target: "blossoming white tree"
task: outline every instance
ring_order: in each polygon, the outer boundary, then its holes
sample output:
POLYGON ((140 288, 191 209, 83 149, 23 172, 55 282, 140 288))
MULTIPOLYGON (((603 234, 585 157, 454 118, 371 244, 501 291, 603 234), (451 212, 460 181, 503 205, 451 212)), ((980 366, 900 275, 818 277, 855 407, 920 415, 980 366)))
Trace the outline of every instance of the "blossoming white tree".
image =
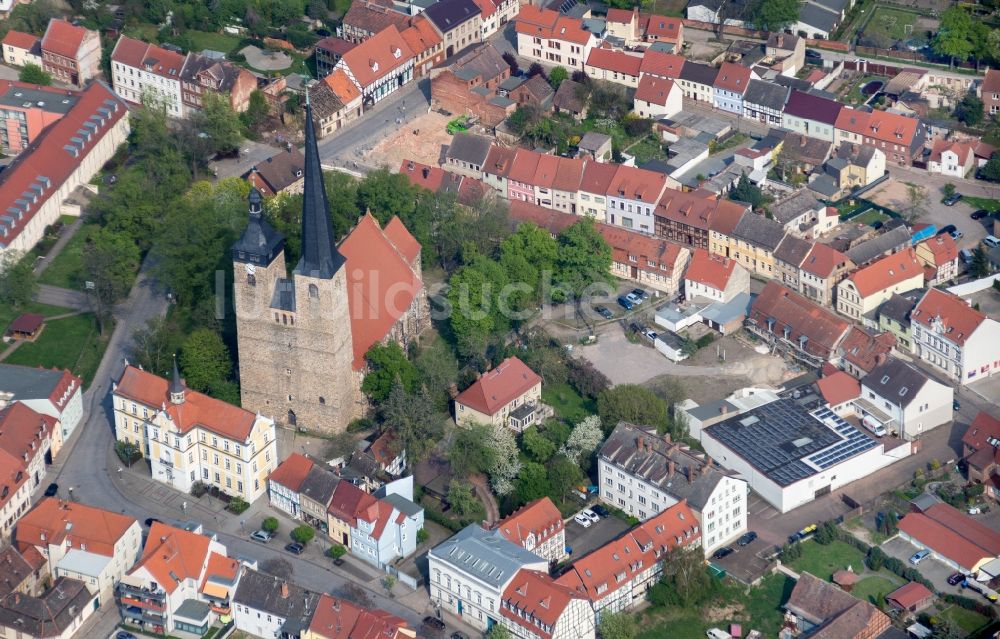
POLYGON ((518 455, 519 451, 513 431, 502 425, 494 425, 488 445, 491 452, 491 463, 488 473, 493 491, 498 495, 502 496, 510 493, 513 489, 514 481, 521 469, 521 465, 518 455))
POLYGON ((574 462, 579 464, 582 460, 587 458, 604 440, 600 416, 593 415, 586 418, 574 427, 568 439, 559 452, 574 462))

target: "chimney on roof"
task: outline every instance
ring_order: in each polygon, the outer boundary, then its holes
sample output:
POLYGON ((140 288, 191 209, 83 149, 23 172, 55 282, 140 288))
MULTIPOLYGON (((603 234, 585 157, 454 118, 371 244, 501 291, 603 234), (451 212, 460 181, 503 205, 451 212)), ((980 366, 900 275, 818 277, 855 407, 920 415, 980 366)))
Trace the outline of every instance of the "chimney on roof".
POLYGON ((676 469, 676 464, 672 459, 668 461, 667 474, 668 478, 672 478, 674 476, 676 469))
POLYGON ((287 599, 289 595, 289 587, 287 582, 283 581, 280 588, 280 592, 282 599, 287 599))
POLYGON ((644 437, 640 435, 637 439, 637 447, 640 451, 644 449, 645 449, 645 441, 644 437))
POLYGON ((727 404, 723 404, 722 406, 721 404, 719 411, 720 415, 724 415, 728 414, 729 410, 729 409, 727 404))
POLYGON ((806 136, 800 136, 800 147, 802 147, 806 146, 807 140, 806 136))

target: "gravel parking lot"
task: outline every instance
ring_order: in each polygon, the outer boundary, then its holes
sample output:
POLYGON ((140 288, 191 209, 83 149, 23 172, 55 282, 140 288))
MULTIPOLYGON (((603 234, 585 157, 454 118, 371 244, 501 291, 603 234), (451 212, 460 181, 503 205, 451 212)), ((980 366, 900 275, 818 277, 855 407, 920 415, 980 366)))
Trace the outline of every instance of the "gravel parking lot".
POLYGON ((566 545, 572 548, 571 560, 576 560, 620 535, 629 529, 629 525, 623 520, 613 516, 609 516, 587 528, 585 528, 571 518, 565 523, 566 537, 566 545))

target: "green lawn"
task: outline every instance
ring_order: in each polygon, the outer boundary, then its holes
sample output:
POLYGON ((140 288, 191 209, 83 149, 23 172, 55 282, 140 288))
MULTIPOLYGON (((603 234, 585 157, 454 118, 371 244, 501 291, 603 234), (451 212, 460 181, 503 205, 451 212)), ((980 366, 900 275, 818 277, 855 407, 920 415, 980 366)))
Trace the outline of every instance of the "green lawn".
POLYGON ((984 616, 974 611, 968 610, 954 605, 940 613, 941 616, 946 618, 955 626, 957 626, 967 633, 971 634, 979 630, 988 624, 989 620, 984 616))
POLYGON ((23 344, 5 360, 5 363, 29 366, 68 368, 83 379, 85 385, 89 385, 98 367, 106 346, 112 327, 108 327, 106 336, 99 335, 95 315, 88 313, 49 322, 36 342, 23 344))
POLYGON ((641 140, 630 147, 626 152, 635 157, 636 164, 640 165, 655 159, 666 161, 668 157, 661 144, 654 137, 650 136, 641 140))
POLYGON ((890 217, 882 213, 876 209, 872 209, 848 220, 852 223, 857 223, 866 224, 871 226, 880 221, 884 223, 891 219, 890 217))
POLYGON ((992 213, 1000 210, 1000 200, 976 197, 963 197, 963 201, 974 209, 985 209, 992 213))
POLYGON ((236 49, 241 41, 241 38, 223 33, 189 30, 184 32, 185 35, 191 38, 197 52, 207 49, 228 53, 236 49))
POLYGON ((879 4, 866 27, 866 31, 870 29, 882 30, 895 40, 907 40, 913 36, 913 27, 918 17, 916 13, 897 8, 892 8, 879 4))
POLYGON ((745 601, 747 615, 749 620, 743 620, 743 626, 760 630, 765 637, 774 637, 778 635, 784 615, 782 607, 787 601, 796 582, 782 573, 775 573, 763 579, 758 587, 752 589, 745 601))
POLYGON ((808 572, 821 579, 829 581, 833 573, 851 566, 856 570, 860 570, 863 564, 864 555, 854 547, 842 541, 838 540, 824 546, 819 544, 813 540, 808 540, 802 543, 802 556, 791 563, 792 569, 798 572, 808 572))
POLYGON ((38 279, 42 283, 74 290, 83 290, 85 278, 83 264, 83 249, 87 240, 99 227, 95 224, 83 224, 59 254, 38 279))
POLYGON ((15 309, 7 305, 0 305, 0 332, 4 332, 12 320, 24 313, 34 313, 49 317, 72 312, 72 310, 60 307, 36 303, 32 302, 19 309, 15 309))
POLYGON ((571 424, 577 423, 596 412, 596 407, 593 401, 584 398, 574 389, 569 384, 563 384, 542 386, 542 401, 553 407, 555 413, 558 418, 571 424))
POLYGON ((878 576, 870 576, 859 581, 852 590, 851 594, 857 598, 862 600, 866 600, 876 605, 880 602, 884 600, 885 595, 897 589, 896 583, 884 577, 878 576))

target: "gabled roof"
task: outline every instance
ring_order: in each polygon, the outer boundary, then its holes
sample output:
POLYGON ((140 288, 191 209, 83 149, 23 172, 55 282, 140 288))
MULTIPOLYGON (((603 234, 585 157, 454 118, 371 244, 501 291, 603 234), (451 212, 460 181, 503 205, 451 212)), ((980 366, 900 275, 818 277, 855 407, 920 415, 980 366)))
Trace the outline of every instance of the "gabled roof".
POLYGON ((418 15, 412 20, 412 25, 401 31, 401 35, 409 46, 414 55, 418 57, 427 51, 442 43, 442 38, 435 29, 431 22, 422 16, 418 15))
POLYGON ((403 66, 413 58, 412 52, 395 25, 390 25, 343 55, 342 59, 359 85, 363 88, 372 84, 403 66))
POLYGON ((962 443, 973 449, 977 450, 988 447, 1000 449, 998 446, 990 442, 990 438, 1000 441, 1000 418, 994 416, 985 411, 980 411, 967 429, 962 438, 962 443))
POLYGON ((879 316, 888 318, 893 320, 904 326, 908 327, 910 323, 910 314, 915 306, 924 295, 926 291, 918 289, 917 290, 908 292, 902 295, 898 294, 894 294, 878 308, 878 312, 879 316))
POLYGON ((679 244, 619 227, 598 222, 597 228, 612 250, 612 258, 615 263, 633 265, 640 270, 653 271, 668 277, 674 277, 674 271, 683 248, 679 244))
POLYGON ((492 44, 484 44, 476 47, 461 57, 447 68, 463 81, 471 81, 479 78, 482 84, 493 81, 509 71, 510 67, 502 57, 501 53, 492 44))
POLYGON ((609 187, 607 195, 638 201, 651 204, 657 201, 663 191, 666 184, 666 176, 660 173, 629 166, 621 165, 618 169, 609 187))
POLYGON ((298 492, 303 482, 314 464, 311 460, 298 453, 293 453, 281 462, 275 470, 269 475, 268 480, 281 485, 294 492, 298 492))
POLYGON ((7 364, 0 364, 0 392, 13 394, 12 401, 35 399, 47 399, 59 410, 65 409, 70 399, 81 388, 82 380, 67 370, 48 369, 7 364))
POLYGON ((592 48, 586 61, 586 65, 597 68, 624 74, 630 76, 639 76, 643 58, 640 56, 631 55, 623 51, 599 48, 592 48))
POLYGON ((40 39, 36 36, 16 30, 9 30, 1 42, 5 46, 9 46, 30 51, 33 48, 40 43, 40 39))
POLYGON ((779 222, 769 219, 763 215, 752 213, 742 216, 733 232, 733 236, 744 240, 753 245, 759 246, 771 251, 775 250, 780 244, 785 235, 784 227, 779 222))
MULTIPOLYGON (((315 48, 327 51, 337 56, 341 56, 355 47, 357 44, 334 36, 322 38, 316 43, 315 48)), ((359 3, 352 3, 350 10, 357 6, 361 5, 360 1, 359 3)))
POLYGON ((718 73, 713 86, 716 88, 736 93, 742 95, 746 92, 750 80, 752 76, 752 71, 748 68, 742 65, 725 61, 719 69, 718 73))
POLYGON ((852 326, 841 345, 843 353, 843 358, 864 372, 870 371, 879 364, 884 362, 896 344, 896 336, 890 332, 885 332, 875 335, 857 326, 852 326))
POLYGON ((813 243, 787 233, 777 248, 774 252, 775 259, 795 268, 799 268, 812 249, 813 243))
POLYGON ((526 547, 529 535, 534 535, 533 547, 537 547, 564 529, 563 519, 559 510, 547 496, 524 505, 496 524, 494 528, 506 539, 522 547, 526 547))
POLYGON ((155 409, 163 409, 182 435, 197 426, 239 442, 248 441, 256 420, 255 414, 242 408, 189 389, 186 390, 184 403, 176 404, 170 402, 169 381, 163 378, 128 364, 117 383, 114 393, 133 400, 140 404, 155 409))
POLYGON ((592 161, 588 161, 585 163, 580 186, 580 190, 585 192, 606 195, 609 191, 612 182, 614 181, 619 165, 612 163, 608 163, 592 161))
MULTIPOLYGON (((852 273, 846 280, 852 283, 861 297, 867 297, 898 285, 923 273, 922 266, 916 258, 914 248, 909 248, 903 251, 886 256, 852 273)), ((922 284, 922 280, 913 287, 918 289, 922 284)))
POLYGON ((542 207, 519 199, 510 200, 509 216, 511 220, 517 223, 531 223, 550 232, 554 236, 577 222, 581 219, 576 215, 542 207))
POLYGON ((772 204, 769 209, 776 219, 783 224, 787 224, 807 213, 816 213, 825 207, 806 189, 800 189, 772 204))
POLYGON ((798 20, 799 22, 818 29, 824 32, 829 33, 833 31, 839 21, 839 16, 835 13, 824 8, 818 5, 807 2, 801 5, 798 20))
POLYGON ((361 97, 361 92, 342 69, 336 69, 323 79, 323 83, 330 89, 337 98, 341 101, 342 105, 347 105, 361 97))
POLYGON ((247 568, 242 575, 236 591, 232 598, 235 603, 241 604, 253 610, 271 614, 286 619, 285 623, 298 628, 308 627, 310 619, 317 606, 320 595, 278 577, 247 568))
POLYGON ((0 449, 5 450, 10 454, 29 462, 42 451, 44 442, 50 439, 56 423, 55 419, 47 415, 40 414, 22 402, 16 402, 0 410, 0 449))
POLYGON ((918 129, 919 123, 916 119, 897 114, 884 111, 876 111, 868 112, 855 109, 844 108, 838 117, 835 126, 838 129, 846 131, 877 140, 908 147, 913 141, 918 129))
POLYGON ((886 595, 886 599, 891 602, 895 603, 903 609, 909 609, 918 605, 922 602, 935 596, 927 587, 920 583, 911 581, 905 585, 886 595))
MULTIPOLYGON (((176 528, 154 521, 150 529, 140 558, 130 574, 143 567, 167 593, 173 593, 181 582, 188 580, 201 581, 210 556, 211 544, 210 538, 204 535, 176 528)), ((229 560, 237 565, 239 561, 229 560)))
POLYGON ((963 345, 971 334, 987 319, 986 315, 970 306, 966 301, 951 293, 934 288, 930 288, 911 313, 911 321, 931 329, 938 320, 943 328, 941 335, 950 341, 959 345, 963 345))
POLYGON ((653 50, 647 50, 642 57, 642 61, 640 67, 640 73, 644 75, 649 74, 656 76, 674 79, 679 78, 685 63, 685 58, 679 55, 653 50))
POLYGON ((818 578, 807 572, 802 572, 784 608, 807 621, 810 625, 817 626, 813 636, 828 639, 856 638, 866 636, 869 628, 889 625, 890 621, 884 614, 869 602, 857 599, 833 584, 818 578))
POLYGON ((278 193, 299 181, 303 179, 305 159, 301 152, 294 148, 281 152, 255 165, 252 169, 267 185, 273 193, 278 193))
POLYGON ((481 15, 481 11, 473 0, 440 0, 427 8, 423 13, 437 28, 440 33, 445 34, 465 23, 481 15))
POLYGON ((82 581, 65 577, 58 577, 50 588, 39 597, 18 593, 10 593, 0 603, 0 626, 15 629, 15 634, 25 637, 58 637, 71 635, 73 630, 77 628, 86 609, 96 603, 96 598, 82 581))
POLYGON ((581 97, 581 92, 586 91, 586 86, 569 79, 565 79, 560 84, 553 98, 553 106, 557 108, 569 111, 575 113, 582 113, 586 108, 586 100, 581 97))
POLYGON ((786 327, 790 330, 787 339, 798 344, 805 337, 804 351, 825 358, 840 344, 849 327, 849 323, 825 308, 818 305, 774 281, 769 281, 753 303, 749 318, 762 330, 766 331, 771 323, 771 331, 774 335, 783 336, 786 327))
POLYGON ((66 541, 68 547, 81 549, 85 546, 87 552, 113 558, 115 545, 137 521, 130 517, 75 502, 68 502, 54 498, 45 498, 19 520, 15 539, 22 552, 27 546, 46 547, 50 544, 59 545, 66 541))
POLYGON ((987 69, 982 82, 982 92, 984 96, 988 93, 1000 93, 1000 70, 996 69, 987 69))
POLYGON ((737 266, 735 260, 711 254, 707 250, 700 248, 695 248, 684 277, 686 279, 724 292, 737 266))
MULTIPOLYGON (((33 577, 33 568, 23 555, 14 546, 10 546, 0 551, 0 566, 3 566, 3 576, 0 580, 0 598, 5 597, 30 577, 33 577)), ((0 508, 4 502, 0 497, 0 508)), ((2 475, 0 475, 0 482, 2 482, 2 475)))
POLYGON ((52 18, 49 22, 42 40, 41 46, 44 51, 51 52, 63 57, 75 60, 82 44, 88 33, 94 33, 82 27, 76 26, 62 19, 52 18))
POLYGON ((797 90, 792 90, 785 105, 784 113, 790 115, 831 125, 835 125, 844 106, 839 102, 797 90))
POLYGON ((321 593, 308 627, 312 635, 324 639, 401 639, 412 636, 412 632, 405 620, 381 610, 366 610, 348 601, 321 593))
POLYGON ((18 492, 32 477, 27 471, 27 464, 23 458, 13 455, 0 448, 0 508, 5 508, 18 492))
POLYGON ((500 614, 513 624, 521 626, 526 630, 529 636, 538 636, 544 639, 551 639, 558 621, 574 599, 584 599, 581 595, 568 587, 557 583, 549 575, 533 570, 520 569, 501 594, 500 614))
POLYGON ((669 79, 664 79, 650 75, 643 75, 640 80, 634 98, 635 99, 662 106, 666 105, 671 93, 675 90, 674 82, 669 79))
POLYGON ((899 530, 937 553, 953 561, 965 570, 972 570, 986 560, 1000 556, 1000 534, 947 504, 937 503, 920 513, 910 512, 899 523, 899 530))
POLYGON ((645 35, 647 40, 665 40, 675 42, 680 39, 683 28, 683 23, 680 18, 663 16, 654 14, 649 16, 645 23, 645 35))
POLYGON ((471 576, 495 588, 504 587, 523 568, 542 570, 546 564, 545 560, 509 541, 495 531, 487 531, 477 524, 471 524, 429 551, 432 561, 439 560, 448 564, 451 568, 471 576))
POLYGON ((911 231, 904 223, 861 243, 847 250, 846 256, 859 265, 864 265, 886 254, 902 249, 910 244, 911 231))
POLYGON ((520 397, 536 385, 541 383, 541 378, 518 358, 513 356, 506 359, 493 369, 485 373, 455 399, 456 403, 464 405, 486 415, 493 415, 514 400, 520 397))
POLYGON ((783 110, 789 91, 787 87, 761 80, 754 79, 750 79, 747 85, 746 93, 744 95, 744 102, 769 108, 779 111, 783 110))
POLYGON ((456 133, 452 139, 447 151, 446 158, 461 161, 480 166, 484 164, 491 148, 492 142, 490 138, 470 133, 456 133))
POLYGON ((115 62, 151 73, 170 80, 179 81, 185 64, 186 57, 174 51, 122 35, 119 39, 112 52, 111 59, 115 62))
POLYGON ((336 486, 327 510, 333 516, 347 523, 354 529, 357 525, 357 520, 359 513, 364 513, 376 505, 376 498, 360 489, 349 481, 340 481, 336 486))
POLYGON ((862 385, 884 400, 903 407, 908 406, 916 397, 924 386, 930 381, 927 375, 908 362, 889 356, 884 362, 874 367, 861 381, 862 385))
POLYGON ((956 243, 949 234, 940 234, 926 240, 917 245, 926 247, 933 257, 934 265, 938 267, 947 263, 957 260, 958 256, 958 249, 956 243))
POLYGON ((483 174, 494 175, 502 178, 506 178, 511 170, 517 149, 493 145, 490 150, 483 165, 483 174))
POLYGON ((441 188, 447 172, 439 167, 427 165, 411 160, 403 160, 398 173, 406 176, 413 185, 420 186, 433 192, 437 192, 441 188))
POLYGON ((719 72, 715 67, 705 64, 687 60, 683 66, 679 78, 684 80, 698 84, 710 86, 714 86, 717 77, 719 72))
POLYGON ((578 44, 586 44, 594 35, 583 28, 580 21, 567 16, 562 16, 559 12, 548 9, 541 9, 529 4, 522 5, 515 21, 516 32, 536 37, 571 42, 578 44))
POLYGON ((423 283, 404 256, 395 246, 370 213, 366 213, 337 247, 346 260, 350 272, 361 277, 352 277, 352 285, 348 287, 348 300, 350 312, 355 370, 361 370, 364 365, 364 356, 373 345, 385 338, 398 319, 407 312, 414 300, 422 294, 423 283))
POLYGON ((683 192, 668 188, 664 190, 655 210, 655 216, 661 217, 696 228, 706 230, 713 227, 715 216, 721 216, 727 220, 741 218, 746 210, 746 206, 727 199, 717 199, 693 192, 683 192))
POLYGON ((859 397, 861 392, 860 383, 857 379, 844 371, 838 371, 831 375, 818 379, 816 384, 824 400, 831 406, 835 406, 859 397))
POLYGON ((314 464, 310 469, 299 488, 301 497, 310 499, 320 504, 324 507, 328 506, 341 479, 336 473, 318 464, 314 464))
POLYGON ((559 157, 555 176, 552 182, 552 188, 561 191, 568 191, 574 194, 578 192, 582 178, 584 166, 584 160, 580 159, 559 157))
POLYGON ((409 231, 398 216, 393 216, 383 230, 384 234, 389 241, 406 260, 411 263, 418 259, 421 253, 422 247, 416 239, 409 231))

